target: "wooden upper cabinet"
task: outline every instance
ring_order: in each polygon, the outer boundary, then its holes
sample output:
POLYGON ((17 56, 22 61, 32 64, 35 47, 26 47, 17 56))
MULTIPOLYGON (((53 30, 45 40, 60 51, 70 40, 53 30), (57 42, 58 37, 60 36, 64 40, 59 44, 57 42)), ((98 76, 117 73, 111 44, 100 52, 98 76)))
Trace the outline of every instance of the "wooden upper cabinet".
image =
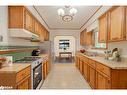
POLYGON ((40 40, 43 41, 44 41, 44 38, 43 27, 41 27, 40 32, 40 40))
POLYGON ((126 37, 126 41, 127 39, 127 6, 126 8, 126 27, 125 25, 126 29, 126 35, 125 33, 126 37))
POLYGON ((94 32, 87 32, 86 35, 86 45, 92 45, 92 33, 94 32))
POLYGON ((101 42, 106 42, 107 40, 107 29, 108 27, 107 26, 108 22, 107 24, 108 19, 107 18, 107 14, 103 14, 99 19, 99 39, 98 37, 100 43, 101 42))
POLYGON ((116 41, 120 41, 125 39, 126 35, 125 34, 125 26, 124 28, 125 24, 125 7, 118 6, 120 7, 114 7, 109 10, 108 15, 109 23, 108 30, 109 28, 108 33, 108 42, 116 41))
POLYGON ((23 6, 8 6, 8 17, 9 21, 8 24, 9 28, 24 29, 25 29, 33 33, 38 35, 40 38, 41 39, 45 39, 47 42, 49 39, 49 32, 45 29, 47 28, 44 28, 42 24, 36 19, 28 9, 23 6))
POLYGON ((86 29, 84 30, 80 33, 80 45, 83 45, 81 46, 86 45, 86 29))
POLYGON ((40 36, 41 26, 39 22, 35 19, 34 22, 35 27, 34 29, 35 35, 36 33, 39 37, 40 36))
POLYGON ((49 41, 49 33, 44 27, 44 32, 43 30, 44 34, 44 39, 45 41, 49 41))
POLYGON ((84 45, 83 42, 83 30, 80 34, 80 45, 84 45))
POLYGON ((25 26, 25 30, 26 29, 29 31, 34 32, 34 19, 32 15, 31 15, 29 11, 25 10, 25 24, 24 22, 25 26))
POLYGON ((9 19, 8 24, 9 24, 8 27, 11 28, 24 28, 24 19, 23 21, 24 17, 24 7, 22 6, 9 6, 8 9, 8 21, 9 19))

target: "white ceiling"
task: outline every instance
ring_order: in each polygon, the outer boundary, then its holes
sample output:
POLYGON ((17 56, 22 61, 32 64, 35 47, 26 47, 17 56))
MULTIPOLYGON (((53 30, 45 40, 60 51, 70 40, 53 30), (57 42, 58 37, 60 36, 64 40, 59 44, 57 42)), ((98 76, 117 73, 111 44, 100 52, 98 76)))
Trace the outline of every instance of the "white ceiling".
POLYGON ((62 8, 64 8, 64 6, 34 6, 34 7, 38 12, 41 16, 45 23, 47 24, 48 28, 53 30, 54 29, 74 29, 78 30, 81 29, 81 28, 87 21, 96 11, 100 6, 72 6, 78 10, 77 14, 75 15, 72 21, 68 22, 61 21, 63 20, 59 17, 61 16, 58 16, 57 11, 57 9, 62 8))

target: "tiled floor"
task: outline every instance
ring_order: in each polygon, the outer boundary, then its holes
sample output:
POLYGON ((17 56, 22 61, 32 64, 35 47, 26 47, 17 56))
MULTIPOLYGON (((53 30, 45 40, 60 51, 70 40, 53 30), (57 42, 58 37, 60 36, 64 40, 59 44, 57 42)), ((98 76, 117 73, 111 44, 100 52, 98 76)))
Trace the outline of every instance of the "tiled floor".
POLYGON ((84 79, 80 73, 77 69, 74 64, 65 64, 61 63, 63 64, 53 64, 52 70, 51 71, 43 84, 41 88, 42 89, 90 89, 90 87, 86 81, 84 79))

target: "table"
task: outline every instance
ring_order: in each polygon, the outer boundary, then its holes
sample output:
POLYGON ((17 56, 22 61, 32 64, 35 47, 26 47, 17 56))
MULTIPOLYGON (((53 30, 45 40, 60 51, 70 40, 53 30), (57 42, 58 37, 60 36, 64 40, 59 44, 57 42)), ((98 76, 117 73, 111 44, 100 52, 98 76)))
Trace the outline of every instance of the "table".
POLYGON ((60 56, 63 54, 68 54, 68 57, 66 58, 72 58, 72 52, 59 52, 59 58, 63 58, 60 56))

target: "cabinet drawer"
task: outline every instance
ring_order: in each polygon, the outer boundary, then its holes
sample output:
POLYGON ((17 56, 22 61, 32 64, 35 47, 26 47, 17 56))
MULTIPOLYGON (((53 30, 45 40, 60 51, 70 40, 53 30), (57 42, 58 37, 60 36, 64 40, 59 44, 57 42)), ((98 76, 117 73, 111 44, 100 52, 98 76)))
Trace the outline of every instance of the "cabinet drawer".
POLYGON ((97 70, 98 70, 109 76, 110 76, 110 68, 105 66, 100 63, 96 63, 96 66, 97 70))
POLYGON ((89 65, 95 68, 96 64, 95 61, 91 60, 89 60, 89 65))
POLYGON ((31 69, 30 65, 29 67, 28 67, 25 69, 17 73, 16 78, 16 82, 18 82, 25 78, 26 76, 30 75, 31 69))

